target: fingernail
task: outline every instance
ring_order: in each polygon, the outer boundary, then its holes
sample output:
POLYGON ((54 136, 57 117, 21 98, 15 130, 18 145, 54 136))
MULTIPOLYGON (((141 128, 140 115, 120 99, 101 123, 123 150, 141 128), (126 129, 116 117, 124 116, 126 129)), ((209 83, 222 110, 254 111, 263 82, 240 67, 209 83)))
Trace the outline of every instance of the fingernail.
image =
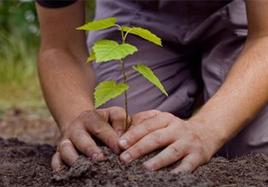
POLYGON ((127 149, 128 145, 128 143, 126 139, 120 139, 119 142, 120 146, 124 148, 125 149, 127 149))
POLYGON ((104 159, 104 155, 101 153, 93 153, 91 157, 93 160, 99 160, 99 161, 104 159))
POLYGON ((181 173, 186 173, 191 172, 191 167, 192 166, 188 165, 184 164, 186 165, 180 166, 177 168, 171 171, 171 173, 176 173, 174 174, 181 173))
POLYGON ((154 171, 155 170, 153 166, 154 165, 149 162, 144 162, 143 165, 146 169, 150 171, 154 171))
POLYGON ((96 160, 99 154, 97 153, 93 153, 95 154, 92 154, 91 158, 94 160, 96 160))
POLYGON ((127 163, 131 162, 132 158, 130 154, 127 152, 126 152, 122 154, 120 158, 121 158, 121 160, 127 164, 127 163))

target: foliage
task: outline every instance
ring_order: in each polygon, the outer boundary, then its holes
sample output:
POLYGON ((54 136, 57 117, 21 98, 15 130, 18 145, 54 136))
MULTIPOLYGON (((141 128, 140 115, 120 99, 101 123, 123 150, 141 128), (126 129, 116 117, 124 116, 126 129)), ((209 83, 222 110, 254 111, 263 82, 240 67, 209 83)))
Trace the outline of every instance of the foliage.
POLYGON ((139 64, 134 66, 133 65, 133 69, 134 69, 138 72, 143 75, 143 77, 153 84, 154 85, 159 89, 160 89, 161 92, 167 96, 168 96, 168 94, 163 86, 160 81, 149 67, 143 64, 139 64))
POLYGON ((127 32, 140 37, 153 43, 157 45, 162 46, 162 43, 160 38, 148 30, 140 27, 131 27, 123 26, 121 27, 124 32, 127 32))
POLYGON ((113 60, 120 60, 125 58, 125 57, 134 53, 137 51, 137 48, 134 46, 130 44, 122 43, 124 44, 119 44, 115 41, 109 40, 100 40, 96 42, 93 47, 93 53, 95 54, 95 58, 97 63, 105 62, 113 60))
POLYGON ((22 107, 43 106, 44 104, 38 82, 36 70, 36 55, 38 51, 37 47, 39 43, 39 32, 37 20, 34 3, 32 2, 26 2, 15 0, 2 0, 0 3, 0 22, 1 26, 0 35, 0 88, 0 111, 13 106, 22 107))
MULTIPOLYGON (((125 104, 126 114, 128 117, 128 103, 127 92, 128 88, 126 72, 124 59, 138 51, 137 47, 131 44, 126 43, 127 35, 132 34, 138 36, 144 39, 157 45, 162 47, 161 39, 150 31, 146 29, 139 27, 132 27, 122 26, 117 24, 117 19, 113 17, 94 21, 77 28, 79 30, 84 30, 88 31, 97 30, 107 29, 113 27, 117 27, 121 34, 122 38, 122 43, 120 44, 116 41, 104 39, 97 41, 92 47, 90 56, 88 57, 87 62, 96 61, 96 63, 109 62, 107 61, 118 60, 121 64, 121 68, 123 79, 122 83, 117 83, 113 80, 110 80, 102 82, 95 88, 94 96, 95 100, 95 106, 96 108, 100 106, 108 101, 117 97, 124 93, 125 97, 125 104)), ((141 75, 160 90, 163 94, 168 95, 164 87, 158 78, 148 66, 141 64, 133 66, 133 69, 140 73, 141 75)), ((125 123, 128 129, 128 122, 127 119, 125 123)))
MULTIPOLYGON (((39 29, 37 16, 35 8, 35 0, 0 0, 0 23, 1 27, 0 32, 0 112, 11 107, 41 107, 45 106, 40 89, 36 68, 36 64, 39 42, 39 29)), ((94 15, 95 0, 92 0, 87 2, 87 16, 88 20, 92 19, 94 15)))
POLYGON ((116 97, 120 95, 126 91, 127 89, 128 91, 128 85, 127 85, 123 83, 118 83, 118 84, 114 81, 112 80, 108 80, 110 81, 104 81, 99 84, 96 88, 96 91, 94 95, 95 97, 95 103, 96 107, 98 107, 100 106, 111 99, 116 97))
POLYGON ((90 22, 82 26, 77 28, 77 30, 100 30, 109 28, 114 26, 116 22, 116 19, 114 18, 106 18, 108 19, 99 20, 92 22, 90 22))

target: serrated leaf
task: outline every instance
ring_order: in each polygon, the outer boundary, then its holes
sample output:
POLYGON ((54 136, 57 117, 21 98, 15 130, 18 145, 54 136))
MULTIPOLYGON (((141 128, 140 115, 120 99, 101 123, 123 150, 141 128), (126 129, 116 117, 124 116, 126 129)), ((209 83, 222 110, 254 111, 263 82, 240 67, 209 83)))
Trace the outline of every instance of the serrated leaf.
POLYGON ((123 83, 116 83, 115 81, 111 80, 107 81, 104 81, 99 84, 95 89, 94 95, 95 101, 95 107, 97 108, 108 101, 119 96, 123 93, 128 90, 128 85, 123 83))
POLYGON ((160 81, 151 69, 147 66, 143 64, 140 64, 133 66, 133 69, 140 73, 145 78, 159 89, 160 89, 161 92, 167 96, 168 96, 168 94, 164 87, 160 81))
POLYGON ((125 58, 125 57, 134 53, 138 50, 136 47, 130 44, 124 43, 126 44, 120 44, 115 41, 109 40, 99 40, 94 44, 93 49, 94 52, 96 57, 96 62, 98 63, 105 62, 113 60, 119 60, 125 58))
POLYGON ((87 59, 87 63, 88 63, 92 62, 96 60, 95 53, 93 52, 92 51, 90 55, 87 59))
POLYGON ((146 29, 139 27, 131 27, 123 26, 121 27, 124 32, 128 32, 130 33, 138 36, 153 43, 157 45, 162 46, 162 43, 161 38, 154 34, 150 31, 146 29))
POLYGON ((109 18, 97 20, 87 23, 86 24, 81 26, 76 29, 79 30, 85 30, 89 31, 94 30, 100 30, 109 28, 113 26, 115 26, 115 25, 117 21, 117 19, 113 17, 111 17, 109 18))

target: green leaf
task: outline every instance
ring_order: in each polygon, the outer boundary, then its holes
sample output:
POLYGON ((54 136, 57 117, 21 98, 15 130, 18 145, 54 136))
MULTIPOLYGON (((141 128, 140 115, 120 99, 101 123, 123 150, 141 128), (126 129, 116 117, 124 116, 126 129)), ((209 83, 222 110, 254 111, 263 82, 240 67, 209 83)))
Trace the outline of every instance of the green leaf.
POLYGON ((95 89, 94 95, 95 101, 95 107, 97 108, 108 101, 119 96, 123 93, 128 90, 128 85, 123 83, 118 83, 118 84, 114 81, 112 80, 108 80, 110 81, 104 81, 99 84, 95 89))
POLYGON ((117 42, 110 40, 99 40, 94 44, 93 49, 94 52, 96 57, 96 62, 98 63, 105 62, 113 60, 119 60, 125 58, 125 57, 134 53, 138 50, 136 47, 130 44, 124 43, 126 44, 118 44, 117 42))
POLYGON ((85 30, 89 31, 94 30, 100 30, 109 28, 113 26, 115 26, 115 25, 117 21, 117 19, 113 17, 108 18, 99 20, 97 20, 87 23, 86 24, 81 26, 75 29, 80 30, 85 30))
POLYGON ((95 53, 93 52, 92 51, 90 55, 87 59, 87 63, 88 63, 92 62, 96 60, 95 53))
POLYGON ((157 77, 149 67, 143 64, 139 64, 134 66, 133 67, 134 71, 135 70, 144 76, 144 78, 145 78, 154 85, 158 88, 159 88, 161 92, 167 96, 168 96, 168 94, 164 87, 160 81, 157 77))
POLYGON ((154 34, 150 31, 146 29, 139 27, 131 27, 123 26, 121 27, 124 32, 128 32, 130 33, 138 36, 153 43, 157 45, 162 46, 162 43, 161 38, 160 38, 154 34))

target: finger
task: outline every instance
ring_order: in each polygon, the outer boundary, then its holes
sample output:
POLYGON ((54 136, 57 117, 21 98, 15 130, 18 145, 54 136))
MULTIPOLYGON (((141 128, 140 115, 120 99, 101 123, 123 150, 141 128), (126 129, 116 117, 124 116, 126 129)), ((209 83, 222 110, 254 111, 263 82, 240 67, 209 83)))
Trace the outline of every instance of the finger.
POLYGON ((175 142, 162 151, 157 155, 151 159, 145 162, 144 165, 148 170, 153 170, 151 171, 157 170, 161 168, 165 167, 179 160, 185 155, 187 154, 187 145, 180 141, 177 141, 175 142))
POLYGON ((53 156, 52 158, 51 165, 53 171, 60 171, 63 167, 64 166, 63 162, 62 162, 60 157, 60 153, 57 151, 53 156))
POLYGON ((63 162, 70 166, 77 160, 79 156, 78 155, 78 154, 73 145, 69 139, 65 139, 60 143, 59 148, 59 150, 60 156, 63 162))
MULTIPOLYGON (((98 111, 107 113, 105 115, 109 116, 109 120, 112 126, 118 135, 120 136, 125 132, 126 128, 126 113, 124 109, 120 107, 114 106, 115 107, 104 108, 106 109, 101 109, 98 111)), ((129 124, 131 120, 129 116, 128 117, 128 122, 129 124)))
POLYGON ((120 147, 124 149, 126 149, 133 145, 134 144, 143 137, 148 134, 158 129, 167 127, 169 122, 172 120, 172 114, 166 113, 159 113, 159 114, 152 118, 148 119, 144 121, 140 124, 130 129, 124 135, 120 137, 119 142, 120 147))
POLYGON ((118 154, 121 152, 118 142, 119 137, 112 127, 106 122, 102 119, 102 117, 97 113, 93 113, 93 112, 88 114, 89 116, 90 121, 87 121, 85 124, 86 130, 91 134, 98 138, 103 142, 109 147, 113 150, 112 151, 118 154))
POLYGON ((105 158, 101 150, 96 144, 93 140, 89 135, 88 132, 83 129, 78 129, 73 132, 70 138, 72 142, 77 149, 78 150, 87 156, 93 159, 99 160, 103 160, 105 158))
POLYGON ((171 131, 171 129, 166 128, 164 129, 160 129, 153 132, 147 135, 140 140, 138 142, 123 153, 120 156, 120 158, 123 162, 128 163, 140 157, 157 149, 165 146, 169 144, 173 141, 173 139, 170 135, 171 131))
POLYGON ((188 154, 181 162, 178 167, 171 171, 172 173, 187 172, 192 172, 199 166, 205 163, 204 162, 204 161, 200 155, 195 153, 191 153, 193 154, 188 154))
POLYGON ((140 112, 133 115, 132 118, 132 124, 131 128, 132 127, 143 122, 143 121, 153 117, 160 113, 160 111, 156 110, 150 110, 148 111, 140 112))

